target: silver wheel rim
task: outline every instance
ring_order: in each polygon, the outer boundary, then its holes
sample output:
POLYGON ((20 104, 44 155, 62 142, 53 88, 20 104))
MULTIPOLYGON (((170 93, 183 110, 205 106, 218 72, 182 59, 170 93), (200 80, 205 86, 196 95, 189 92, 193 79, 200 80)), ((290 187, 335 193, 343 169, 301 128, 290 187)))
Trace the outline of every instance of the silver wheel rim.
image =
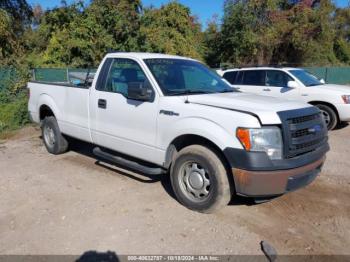
POLYGON ((54 147, 55 143, 55 136, 54 132, 52 128, 48 126, 45 126, 43 131, 45 143, 50 147, 54 147))
POLYGON ((187 162, 183 164, 180 170, 180 187, 185 196, 192 201, 201 202, 207 199, 209 195, 210 191, 210 180, 208 172, 198 163, 194 162, 187 162))
POLYGON ((325 110, 321 110, 321 112, 323 116, 325 122, 328 127, 330 123, 331 122, 331 118, 330 114, 326 111, 325 110))

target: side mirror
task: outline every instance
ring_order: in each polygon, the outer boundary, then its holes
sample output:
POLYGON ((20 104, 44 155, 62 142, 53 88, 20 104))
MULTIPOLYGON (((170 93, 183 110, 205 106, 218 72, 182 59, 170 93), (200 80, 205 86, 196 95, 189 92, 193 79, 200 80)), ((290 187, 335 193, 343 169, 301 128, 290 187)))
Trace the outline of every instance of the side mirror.
POLYGON ((295 81, 288 81, 287 86, 288 88, 295 89, 299 87, 298 83, 295 81))
POLYGON ((319 81, 323 84, 325 84, 326 83, 324 79, 322 79, 319 81))
POLYGON ((153 90, 149 82, 147 80, 144 82, 129 82, 127 92, 128 90, 128 98, 131 99, 141 101, 151 101, 153 98, 153 90))

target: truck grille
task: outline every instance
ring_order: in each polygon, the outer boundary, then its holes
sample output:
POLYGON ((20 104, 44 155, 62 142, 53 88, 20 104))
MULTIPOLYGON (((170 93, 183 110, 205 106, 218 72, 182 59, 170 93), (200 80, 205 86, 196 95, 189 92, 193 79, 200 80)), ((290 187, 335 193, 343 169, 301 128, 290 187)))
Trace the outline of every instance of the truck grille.
POLYGON ((306 108, 308 109, 282 112, 279 113, 280 117, 282 121, 284 142, 284 154, 285 158, 290 158, 298 156, 312 151, 320 147, 323 143, 327 142, 327 129, 321 114, 317 108, 306 108))

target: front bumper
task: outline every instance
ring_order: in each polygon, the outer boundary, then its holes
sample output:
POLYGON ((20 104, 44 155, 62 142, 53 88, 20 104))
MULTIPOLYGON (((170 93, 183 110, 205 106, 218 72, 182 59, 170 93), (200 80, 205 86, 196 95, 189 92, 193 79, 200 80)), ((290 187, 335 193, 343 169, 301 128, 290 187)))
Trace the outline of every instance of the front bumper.
POLYGON ((338 104, 336 105, 335 105, 337 109, 340 121, 349 122, 350 122, 350 104, 338 104))
POLYGON ((314 151, 290 159, 274 160, 270 160, 266 153, 262 152, 248 152, 242 149, 227 148, 223 151, 231 169, 235 185, 236 193, 243 196, 256 197, 262 197, 277 196, 292 191, 296 190, 307 185, 313 181, 320 172, 326 158, 325 155, 329 148, 327 141, 314 151))
POLYGON ((296 190, 309 184, 313 181, 320 172, 325 160, 325 156, 320 159, 310 164, 298 168, 286 170, 266 171, 249 171, 236 168, 232 168, 237 194, 245 196, 256 197, 260 197, 281 195, 288 192, 296 190))

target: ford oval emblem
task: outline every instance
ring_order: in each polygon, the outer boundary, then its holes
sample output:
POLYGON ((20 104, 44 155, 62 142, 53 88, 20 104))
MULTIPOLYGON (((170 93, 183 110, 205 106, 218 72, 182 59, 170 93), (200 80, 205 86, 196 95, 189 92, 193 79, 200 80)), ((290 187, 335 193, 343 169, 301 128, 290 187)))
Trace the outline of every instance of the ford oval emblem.
POLYGON ((313 126, 313 127, 308 129, 308 132, 311 133, 317 133, 321 131, 322 129, 323 128, 319 125, 317 125, 313 126))

